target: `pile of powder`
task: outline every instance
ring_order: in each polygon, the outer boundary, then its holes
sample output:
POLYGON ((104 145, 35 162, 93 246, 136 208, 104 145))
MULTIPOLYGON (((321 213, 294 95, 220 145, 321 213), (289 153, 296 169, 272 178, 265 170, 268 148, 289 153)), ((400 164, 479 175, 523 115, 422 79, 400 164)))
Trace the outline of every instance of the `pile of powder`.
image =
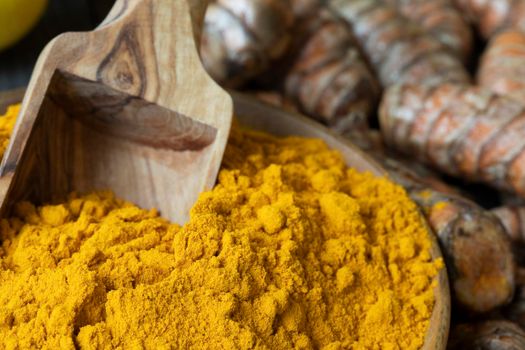
POLYGON ((15 125, 16 119, 19 113, 21 106, 20 104, 16 104, 8 107, 6 113, 0 116, 0 160, 2 157, 6 150, 9 143, 10 137, 15 125))
POLYGON ((441 261, 432 261, 429 251, 431 244, 417 209, 402 188, 385 179, 347 169, 339 153, 330 149, 320 140, 293 137, 283 138, 233 128, 218 183, 213 190, 202 194, 192 211, 190 221, 183 227, 171 224, 159 217, 155 210, 143 210, 103 192, 80 196, 72 195, 65 203, 38 207, 26 202, 17 206, 15 217, 1 222, 0 289, 0 348, 17 349, 41 348, 58 349, 189 349, 417 349, 422 345, 434 303, 433 280, 442 265, 441 261))

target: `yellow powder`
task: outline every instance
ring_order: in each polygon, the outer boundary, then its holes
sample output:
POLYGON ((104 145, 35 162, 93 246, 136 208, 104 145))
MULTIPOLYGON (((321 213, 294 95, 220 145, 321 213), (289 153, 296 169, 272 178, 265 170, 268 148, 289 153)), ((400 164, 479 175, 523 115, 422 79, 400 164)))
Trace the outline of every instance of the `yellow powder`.
POLYGON ((0 161, 3 156, 6 150, 9 143, 10 136, 12 132, 18 115, 20 110, 21 104, 9 106, 5 114, 0 116, 0 161))
POLYGON ((430 242, 417 209, 402 188, 385 179, 347 169, 339 153, 328 149, 322 141, 295 137, 279 138, 264 134, 233 129, 217 185, 212 191, 203 193, 191 212, 191 220, 182 228, 160 219, 156 211, 143 210, 103 192, 80 197, 73 194, 65 203, 37 208, 28 203, 21 203, 14 218, 1 221, 0 231, 3 242, 0 263, 0 336, 2 349, 112 349, 418 349, 422 344, 434 302, 433 279, 442 265, 441 261, 432 262, 429 254, 430 242))

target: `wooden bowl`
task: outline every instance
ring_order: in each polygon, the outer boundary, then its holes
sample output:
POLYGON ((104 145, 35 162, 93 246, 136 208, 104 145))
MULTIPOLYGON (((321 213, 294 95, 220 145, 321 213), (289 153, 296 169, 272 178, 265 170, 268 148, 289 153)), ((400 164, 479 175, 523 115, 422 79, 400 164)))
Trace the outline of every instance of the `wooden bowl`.
MULTIPOLYGON (((286 112, 262 103, 248 96, 232 92, 236 114, 241 124, 259 130, 282 136, 293 135, 323 139, 329 147, 339 150, 346 161, 347 165, 361 171, 368 171, 379 176, 386 176, 385 170, 350 142, 337 135, 318 123, 303 116, 286 112)), ((445 350, 447 342, 450 320, 450 292, 446 270, 442 269, 436 278, 435 298, 436 300, 428 329, 422 349, 427 350, 445 350)), ((7 106, 22 100, 24 89, 19 89, 0 93, 0 113, 4 112, 7 106)), ((437 259, 442 257, 439 246, 433 233, 428 227, 428 231, 432 244, 431 253, 433 258, 437 259)))

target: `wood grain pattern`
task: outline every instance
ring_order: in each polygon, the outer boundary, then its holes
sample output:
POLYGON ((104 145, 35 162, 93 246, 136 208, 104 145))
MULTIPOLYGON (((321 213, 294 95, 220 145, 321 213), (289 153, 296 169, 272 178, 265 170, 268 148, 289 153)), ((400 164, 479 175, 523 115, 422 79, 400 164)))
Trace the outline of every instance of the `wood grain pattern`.
MULTIPOLYGON (((233 98, 237 117, 242 124, 252 128, 283 136, 292 135, 320 138, 324 140, 329 147, 339 150, 348 165, 362 171, 368 171, 379 176, 386 176, 385 170, 351 143, 310 119, 262 104, 254 99, 238 93, 231 93, 233 98)), ((446 270, 442 269, 436 278, 438 282, 435 289, 436 301, 430 322, 430 326, 425 339, 423 350, 446 350, 450 321, 450 290, 446 270)), ((91 150, 97 147, 104 147, 105 143, 117 142, 113 138, 98 134, 89 133, 85 135, 88 140, 78 140, 79 144, 90 143, 91 150)), ((5 109, 7 105, 21 100, 23 96, 23 89, 11 92, 0 94, 0 111, 5 109)), ((65 190, 60 188, 61 183, 46 183, 41 179, 39 183, 34 183, 35 187, 44 186, 56 198, 65 190)), ((103 159, 97 156, 90 162, 85 162, 97 168, 116 167, 121 165, 111 163, 114 159, 103 159)), ((435 238, 429 227, 428 231, 432 241, 431 255, 435 259, 442 258, 441 251, 435 238)), ((78 168, 72 176, 78 176, 82 179, 88 178, 91 171, 97 174, 98 170, 87 168, 78 168)), ((122 149, 122 163, 126 163, 129 152, 141 152, 140 148, 134 149, 125 149, 133 144, 119 145, 122 149)), ((28 189, 14 188, 13 198, 23 198, 28 189)), ((54 152, 56 159, 49 159, 49 162, 60 163, 58 155, 67 153, 67 150, 54 152)), ((158 161, 171 162, 179 161, 167 152, 164 159, 158 161)), ((101 188, 94 183, 89 183, 94 187, 85 189, 101 188)), ((178 201, 177 194, 173 194, 172 201, 178 201)), ((84 156, 89 157, 90 152, 85 152, 84 156)), ((70 118, 64 118, 65 120, 76 121, 70 118)), ((100 152, 92 151, 95 156, 100 152)), ((72 144, 72 140, 68 140, 68 144, 72 144)), ((33 157, 39 157, 36 153, 33 157)))
POLYGON ((84 33, 66 33, 54 39, 43 52, 35 68, 9 148, 0 167, 0 197, 4 198, 2 209, 4 213, 18 200, 29 197, 36 202, 45 201, 74 190, 84 191, 96 188, 112 188, 119 196, 145 207, 157 207, 166 218, 179 223, 186 222, 191 207, 201 192, 213 186, 222 158, 230 127, 233 110, 231 99, 207 74, 201 65, 194 36, 202 22, 206 0, 119 0, 104 22, 95 31, 84 33))

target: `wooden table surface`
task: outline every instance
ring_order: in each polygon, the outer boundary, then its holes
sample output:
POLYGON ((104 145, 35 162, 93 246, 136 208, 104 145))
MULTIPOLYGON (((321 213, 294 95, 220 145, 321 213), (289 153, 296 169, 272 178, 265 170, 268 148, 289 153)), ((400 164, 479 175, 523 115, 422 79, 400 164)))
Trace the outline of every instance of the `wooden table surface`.
MULTIPOLYGON (((54 37, 59 34, 66 31, 81 31, 90 30, 97 26, 107 13, 115 0, 49 0, 48 7, 44 16, 37 26, 32 32, 16 45, 0 53, 0 91, 27 85, 32 71, 39 54, 47 43, 54 37)), ((4 29, 0 23, 0 31, 4 29)))

